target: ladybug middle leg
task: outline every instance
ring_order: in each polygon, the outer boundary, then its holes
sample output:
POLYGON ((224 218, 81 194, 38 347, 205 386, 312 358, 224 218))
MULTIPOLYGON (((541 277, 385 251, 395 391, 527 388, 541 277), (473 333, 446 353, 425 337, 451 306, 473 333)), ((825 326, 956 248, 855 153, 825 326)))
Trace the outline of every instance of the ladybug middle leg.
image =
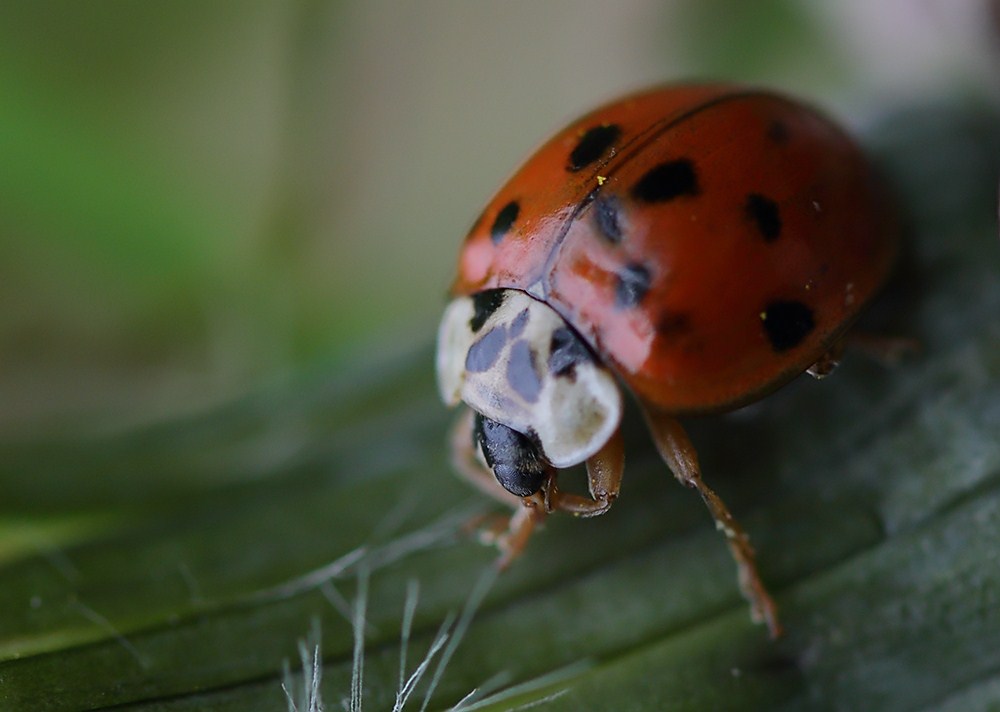
POLYGON ((748 536, 719 496, 703 482, 695 448, 681 424, 673 417, 646 410, 646 419, 659 453, 679 481, 686 486, 697 490, 712 515, 718 529, 725 534, 732 555, 737 565, 739 582, 742 593, 751 605, 751 613, 755 622, 765 622, 773 639, 782 635, 782 627, 778 619, 777 607, 762 581, 757 570, 755 555, 748 536))

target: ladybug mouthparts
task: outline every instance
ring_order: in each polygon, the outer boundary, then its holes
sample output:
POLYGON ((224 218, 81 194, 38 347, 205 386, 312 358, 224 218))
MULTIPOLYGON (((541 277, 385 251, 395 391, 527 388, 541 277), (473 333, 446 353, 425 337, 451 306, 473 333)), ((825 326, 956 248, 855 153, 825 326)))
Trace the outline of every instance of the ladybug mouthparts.
POLYGON ((552 308, 516 289, 496 289, 454 299, 445 311, 438 334, 437 373, 441 397, 449 406, 464 402, 478 414, 524 436, 537 446, 546 462, 559 469, 582 463, 603 447, 618 428, 622 414, 622 394, 614 376, 569 325, 552 308))

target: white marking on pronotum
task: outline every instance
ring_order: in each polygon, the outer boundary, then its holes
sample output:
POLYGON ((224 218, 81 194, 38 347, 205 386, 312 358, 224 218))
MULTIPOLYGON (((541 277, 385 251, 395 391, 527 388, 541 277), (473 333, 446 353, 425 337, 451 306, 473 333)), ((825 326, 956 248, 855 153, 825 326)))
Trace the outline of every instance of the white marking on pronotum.
POLYGON ((580 338, 551 307, 517 290, 507 290, 502 302, 474 332, 470 323, 475 313, 472 297, 458 297, 447 307, 439 329, 436 363, 440 395, 447 405, 464 402, 477 412, 518 432, 535 436, 548 462, 559 469, 583 462, 604 446, 619 425, 623 408, 621 391, 611 371, 589 355, 587 348, 580 344, 582 357, 572 362, 572 375, 554 375, 548 367, 554 336, 558 331, 580 338), (531 385, 527 393, 521 392, 511 380, 511 374, 526 376, 531 385), (534 376, 525 373, 523 359, 525 342, 534 361, 534 376), (514 324, 527 312, 527 323, 515 329, 514 324))

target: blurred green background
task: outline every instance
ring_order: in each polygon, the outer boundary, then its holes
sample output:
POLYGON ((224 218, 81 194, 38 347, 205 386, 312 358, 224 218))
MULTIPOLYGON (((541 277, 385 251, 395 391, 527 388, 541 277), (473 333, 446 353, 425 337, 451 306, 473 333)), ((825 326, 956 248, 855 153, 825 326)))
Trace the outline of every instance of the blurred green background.
POLYGON ((982 0, 762 0, 475 2, 457 0, 317 2, 3 2, 0 6, 0 435, 115 427, 195 410, 305 369, 332 369, 355 348, 394 350, 432 334, 461 237, 492 191, 540 139, 576 114, 625 90, 678 77, 711 76, 767 83, 813 99, 856 126, 874 117, 870 108, 916 96, 997 94, 996 23, 982 0))

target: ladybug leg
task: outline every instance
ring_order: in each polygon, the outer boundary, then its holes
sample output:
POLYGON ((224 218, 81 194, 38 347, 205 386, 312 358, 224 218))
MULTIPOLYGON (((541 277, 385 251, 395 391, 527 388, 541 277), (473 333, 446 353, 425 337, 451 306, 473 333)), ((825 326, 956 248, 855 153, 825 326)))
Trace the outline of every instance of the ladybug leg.
POLYGON ((502 555, 496 562, 497 569, 504 570, 522 553, 536 526, 543 521, 547 512, 540 492, 520 499, 520 505, 508 521, 506 530, 496 537, 495 543, 502 555))
POLYGON ((591 517, 601 515, 608 511, 618 495, 624 470, 624 442, 619 428, 602 448, 586 461, 590 498, 572 494, 559 492, 555 485, 555 478, 551 478, 550 490, 548 497, 549 506, 555 510, 566 511, 581 517, 591 517))
POLYGON ((842 339, 836 343, 811 366, 807 370, 808 374, 817 379, 821 379, 831 374, 839 364, 845 348, 845 341, 842 339))
POLYGON ((755 555, 748 536, 721 499, 702 479, 696 451, 684 429, 676 419, 662 414, 646 411, 645 415, 658 451, 677 479, 686 486, 697 490, 711 513, 718 529, 726 535, 731 553, 737 564, 739 584, 745 598, 750 602, 753 621, 766 623, 772 638, 778 638, 783 632, 777 613, 777 607, 761 580, 756 566, 755 555))
MULTIPOLYGON (((474 412, 466 407, 453 427, 450 440, 452 464, 456 472, 482 492, 514 510, 511 516, 499 515, 474 518, 467 526, 479 530, 481 540, 485 543, 496 546, 502 554, 497 561, 498 568, 504 569, 523 551, 535 526, 543 520, 547 511, 545 497, 542 492, 523 498, 510 493, 498 483, 493 473, 479 458, 479 449, 473 441, 474 412)), ((554 476, 549 480, 554 483, 554 476)), ((554 488, 553 484, 546 486, 554 488)))

